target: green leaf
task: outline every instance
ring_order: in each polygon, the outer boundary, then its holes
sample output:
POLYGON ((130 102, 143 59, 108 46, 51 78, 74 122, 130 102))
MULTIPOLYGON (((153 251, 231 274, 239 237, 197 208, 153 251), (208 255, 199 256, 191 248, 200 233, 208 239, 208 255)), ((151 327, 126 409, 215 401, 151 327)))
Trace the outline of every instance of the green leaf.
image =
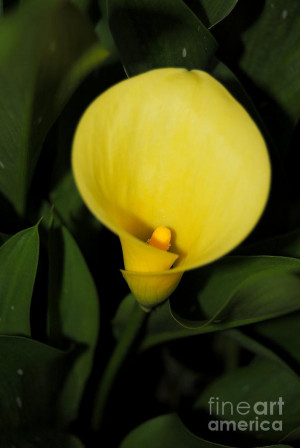
POLYGON ((4 244, 10 237, 9 235, 2 233, 0 233, 0 246, 4 244))
POLYGON ((239 254, 246 255, 265 255, 280 256, 296 258, 300 258, 300 229, 298 229, 293 231, 286 234, 266 239, 245 247, 239 248, 239 254))
POLYGON ((212 27, 227 17, 236 5, 239 0, 196 0, 192 1, 186 0, 186 3, 191 6, 194 11, 201 20, 204 25, 208 28, 212 27))
MULTIPOLYGON (((299 308, 299 279, 293 275, 295 265, 292 261, 290 274, 278 275, 276 268, 273 273, 273 264, 269 265, 270 270, 261 276, 251 278, 251 273, 268 268, 268 263, 264 266, 263 260, 257 261, 253 259, 269 257, 228 257, 218 264, 189 273, 185 274, 186 278, 179 287, 175 297, 152 310, 146 325, 144 336, 140 343, 139 350, 144 351, 151 347, 174 340, 233 328, 265 320, 280 314, 284 314, 299 308), (220 302, 224 300, 225 306, 220 303, 212 318, 207 319, 201 310, 202 298, 202 293, 206 301, 218 301, 220 294, 220 302), (246 263, 240 265, 237 271, 232 265, 232 259, 236 259, 237 264, 244 258, 246 263), (243 281, 244 277, 250 276, 250 290, 243 281), (290 288, 293 295, 286 295, 290 288), (175 315, 176 321, 172 316, 171 312, 175 315), (249 270, 247 274, 247 265, 249 270)), ((135 298, 130 293, 121 303, 112 324, 115 337, 120 338, 135 304, 135 298)), ((206 302, 205 306, 212 305, 206 302)))
MULTIPOLYGON (((231 256, 209 266, 185 274, 185 276, 171 300, 153 310, 147 322, 146 330, 139 349, 144 350, 155 345, 178 339, 216 331, 219 331, 267 320, 299 309, 299 281, 300 263, 298 259, 283 257, 251 257, 231 256)), ((123 300, 113 321, 114 333, 118 339, 134 305, 134 297, 130 295, 123 300)))
POLYGON ((292 373, 284 367, 267 360, 257 359, 246 367, 239 368, 228 374, 223 375, 206 388, 199 399, 196 404, 196 409, 205 409, 208 413, 212 415, 212 420, 219 419, 228 421, 233 421, 237 422, 242 420, 248 422, 257 418, 259 423, 265 420, 271 423, 268 432, 259 426, 257 429, 252 428, 252 434, 263 440, 273 441, 278 441, 285 435, 292 431, 299 424, 300 402, 300 381, 298 376, 292 373), (250 406, 242 415, 236 408, 237 404, 241 402, 248 402, 250 406), (210 397, 219 397, 219 410, 212 404, 209 410, 209 403, 210 397), (259 415, 255 410, 254 405, 259 402, 267 402, 267 405, 260 405, 259 412, 263 410, 263 414, 259 415), (282 429, 278 424, 277 429, 271 427, 273 421, 282 421, 282 429), (282 397, 283 404, 281 412, 277 401, 282 397), (273 409, 273 413, 270 407, 270 402, 277 402, 277 404, 273 409), (222 407, 222 402, 229 402, 233 404, 222 407))
POLYGON ((286 147, 300 115, 300 81, 299 77, 300 63, 299 29, 300 25, 300 2, 292 0, 266 0, 263 11, 253 26, 248 29, 241 38, 244 50, 240 62, 240 67, 265 94, 264 114, 268 119, 268 123, 283 149, 286 147))
POLYGON ((100 41, 104 47, 105 48, 109 51, 110 55, 114 55, 114 59, 116 59, 117 55, 117 50, 110 30, 107 18, 106 16, 101 18, 101 19, 98 23, 95 29, 95 31, 98 36, 100 41))
MULTIPOLYGON (((174 414, 170 414, 155 418, 144 423, 132 431, 123 441, 120 446, 120 448, 151 448, 154 446, 158 448, 226 448, 225 445, 216 444, 202 439, 191 433, 184 425, 178 416, 174 414)), ((276 445, 277 448, 290 448, 285 445, 276 445)), ((273 445, 267 448, 276 448, 273 445)))
MULTIPOLYGON (((207 327, 204 327, 199 330, 195 331, 182 327, 179 323, 174 320, 170 312, 169 302, 165 302, 165 303, 152 310, 150 315, 147 321, 145 333, 143 338, 141 341, 139 349, 142 351, 159 344, 172 340, 195 335, 206 332, 207 327)), ((127 322, 131 315, 136 305, 136 301, 133 295, 131 293, 123 299, 112 322, 114 334, 117 340, 122 336, 127 322)))
POLYGON ((300 312, 286 316, 284 316, 278 319, 254 325, 252 328, 255 334, 261 339, 262 339, 265 345, 272 347, 273 350, 277 350, 290 364, 297 366, 299 371, 300 363, 300 346, 298 338, 294 335, 298 335, 300 326, 300 312))
POLYGON ((276 353, 275 349, 271 350, 270 348, 252 337, 250 337, 241 331, 235 330, 229 330, 222 333, 222 337, 229 338, 242 347, 250 351, 255 354, 279 364, 280 366, 285 368, 289 370, 293 373, 295 373, 285 360, 285 358, 280 356, 276 353))
POLYGON ((150 2, 146 0, 111 0, 108 4, 109 25, 116 45, 127 74, 131 76, 156 68, 165 67, 184 67, 188 69, 204 69, 208 67, 215 52, 217 45, 215 40, 201 22, 187 6, 180 0, 154 0, 150 2))
POLYGON ((13 205, 20 214, 24 213, 27 191, 44 140, 49 130, 66 103, 83 78, 106 57, 106 52, 99 44, 90 24, 77 8, 62 0, 44 0, 40 2, 28 0, 14 13, 0 20, 0 119, 1 123, 0 144, 0 191, 13 205))
POLYGON ((12 336, 0 336, 0 359, 6 362, 1 362, 0 379, 1 400, 0 405, 0 431, 1 437, 16 435, 19 433, 35 431, 39 432, 44 428, 58 427, 62 425, 59 415, 69 413, 68 408, 72 409, 72 395, 69 396, 69 400, 64 403, 65 409, 61 409, 59 399, 70 371, 75 359, 75 351, 64 352, 30 339, 12 336))
POLYGON ((30 336, 30 308, 33 289, 36 275, 39 253, 39 238, 37 226, 35 226, 18 233, 9 239, 0 248, 0 299, 0 334, 12 334, 30 336))
POLYGON ((221 329, 232 326, 239 326, 264 320, 286 314, 299 309, 300 263, 298 259, 283 257, 259 256, 246 257, 238 256, 229 256, 218 262, 191 274, 190 279, 195 281, 194 287, 197 292, 197 297, 181 299, 179 292, 171 303, 172 313, 179 322, 188 327, 195 328, 203 325, 214 324, 217 330, 219 324, 221 329), (203 317, 197 317, 202 308, 208 320, 203 321, 203 317))
POLYGON ((71 414, 75 419, 86 382, 91 370, 95 348, 97 341, 99 329, 99 302, 95 285, 86 263, 75 241, 65 227, 56 224, 50 232, 49 249, 49 284, 48 333, 50 343, 61 348, 67 348, 74 343, 81 349, 82 354, 76 362, 66 385, 66 397, 72 396, 71 414))
POLYGON ((73 4, 79 9, 85 13, 87 13, 89 9, 91 6, 92 0, 70 0, 72 4, 73 4))
POLYGON ((77 189, 72 173, 68 172, 61 181, 55 188, 50 195, 51 203, 54 205, 55 213, 72 234, 81 240, 85 238, 91 241, 99 232, 101 228, 101 224, 89 211, 86 207, 77 189))
POLYGON ((258 126, 263 133, 266 139, 270 142, 270 137, 263 121, 250 97, 235 74, 223 63, 215 58, 215 64, 211 71, 211 75, 224 85, 237 101, 246 109, 258 126))
POLYGON ((292 443, 300 440, 300 426, 298 426, 298 427, 286 435, 280 442, 285 442, 292 443))

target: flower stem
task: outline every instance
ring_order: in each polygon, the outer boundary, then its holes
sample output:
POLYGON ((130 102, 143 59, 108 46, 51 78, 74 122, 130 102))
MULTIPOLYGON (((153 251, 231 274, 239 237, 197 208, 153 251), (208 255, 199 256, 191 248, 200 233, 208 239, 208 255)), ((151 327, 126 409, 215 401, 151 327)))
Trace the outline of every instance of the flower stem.
POLYGON ((150 313, 144 312, 136 302, 133 311, 132 311, 125 328, 110 358, 98 387, 96 394, 95 404, 92 419, 92 427, 94 431, 99 431, 101 427, 107 402, 109 398, 111 390, 121 367, 127 355, 130 351, 147 317, 150 313))

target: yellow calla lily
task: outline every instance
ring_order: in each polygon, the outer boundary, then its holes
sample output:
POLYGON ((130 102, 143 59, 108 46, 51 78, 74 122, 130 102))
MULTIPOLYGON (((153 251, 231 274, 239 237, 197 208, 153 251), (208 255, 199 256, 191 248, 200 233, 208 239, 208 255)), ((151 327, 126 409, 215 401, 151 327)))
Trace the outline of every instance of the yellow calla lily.
POLYGON ((167 298, 175 289, 184 271, 205 265, 219 258, 233 249, 249 234, 262 214, 269 192, 271 172, 267 148, 258 128, 245 110, 218 81, 204 71, 171 68, 153 70, 124 81, 114 86, 98 97, 85 112, 78 126, 74 139, 72 161, 75 179, 82 197, 94 215, 105 225, 120 237, 123 252, 125 268, 122 273, 138 302, 145 308, 151 308, 167 298))

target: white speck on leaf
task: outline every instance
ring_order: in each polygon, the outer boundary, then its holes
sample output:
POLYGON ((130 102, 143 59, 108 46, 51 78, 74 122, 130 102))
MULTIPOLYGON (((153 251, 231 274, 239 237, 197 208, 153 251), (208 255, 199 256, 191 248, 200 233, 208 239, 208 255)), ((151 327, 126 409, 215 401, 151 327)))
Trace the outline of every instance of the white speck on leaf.
POLYGON ((24 373, 22 369, 20 367, 17 371, 17 373, 19 376, 23 376, 24 373))
POLYGON ((11 305, 11 309, 12 311, 16 309, 15 308, 14 305, 11 305))
POLYGON ((0 168, 4 169, 5 167, 2 161, 0 161, 0 168))
POLYGON ((186 48, 183 48, 182 52, 182 56, 184 59, 187 55, 187 51, 186 48))
POLYGON ((283 10, 282 13, 282 19, 286 19, 288 15, 288 11, 287 10, 283 10))
POLYGON ((16 403, 18 407, 19 408, 21 409, 23 405, 21 397, 17 396, 19 397, 16 397, 16 403))

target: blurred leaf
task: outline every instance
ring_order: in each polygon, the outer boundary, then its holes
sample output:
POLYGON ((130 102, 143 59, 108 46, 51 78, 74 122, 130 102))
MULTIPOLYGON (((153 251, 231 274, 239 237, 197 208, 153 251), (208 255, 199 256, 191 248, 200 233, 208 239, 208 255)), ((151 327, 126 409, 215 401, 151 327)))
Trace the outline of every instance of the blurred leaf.
POLYGON ((51 225, 53 218, 53 207, 48 201, 44 200, 43 200, 39 209, 38 214, 39 219, 41 219, 40 226, 40 233, 42 230, 45 234, 45 239, 48 238, 48 232, 51 226, 51 225))
POLYGON ((53 448, 55 445, 55 448, 84 448, 83 444, 75 437, 71 435, 61 433, 54 430, 47 432, 46 430, 42 431, 39 429, 31 432, 26 432, 20 435, 15 433, 13 436, 5 436, 0 435, 0 448, 12 448, 15 446, 19 448, 32 448, 33 446, 36 448, 53 448))
POLYGON ((296 258, 300 258, 300 229, 298 229, 293 231, 286 234, 274 237, 261 241, 251 245, 239 248, 239 254, 246 255, 265 255, 280 256, 296 258))
POLYGON ((180 0, 154 0, 150 2, 146 0, 111 0, 108 4, 109 25, 116 45, 127 74, 131 76, 156 68, 165 67, 184 67, 188 69, 205 69, 209 65, 217 47, 216 41, 192 11, 180 0))
POLYGON ((27 190, 44 140, 51 126, 82 79, 105 58, 106 52, 98 43, 92 28, 86 18, 75 8, 63 0, 44 0, 40 2, 29 0, 12 14, 5 17, 0 22, 0 120, 2 125, 0 136, 0 190, 6 198, 10 200, 19 213, 24 213, 27 190))
POLYGON ((232 11, 236 4, 237 4, 238 0, 192 0, 194 1, 184 0, 194 11, 200 19, 204 25, 208 28, 212 27, 224 19, 232 11))
POLYGON ((50 232, 49 249, 49 288, 48 329, 50 343, 61 348, 68 348, 75 343, 81 349, 83 353, 76 362, 65 387, 67 396, 72 395, 71 412, 75 418, 86 382, 91 370, 95 348, 97 341, 99 329, 99 302, 95 284, 84 259, 75 241, 65 227, 56 224, 50 232))
POLYGON ((80 196, 76 187, 72 173, 70 172, 61 182, 50 195, 51 203, 55 206, 55 210, 58 215, 63 223, 67 226, 69 230, 73 233, 75 225, 74 224, 80 213, 81 209, 86 208, 80 196))
MULTIPOLYGON (((209 414, 209 406, 208 404, 210 397, 219 397, 219 403, 230 401, 233 405, 233 409, 229 406, 219 409, 219 415, 212 404, 212 420, 219 417, 223 420, 236 421, 248 421, 255 420, 257 416, 259 422, 267 420, 271 423, 278 420, 282 421, 282 431, 272 429, 271 425, 268 431, 261 430, 255 431, 255 435, 260 439, 272 441, 280 440, 283 436, 291 431, 299 424, 300 404, 300 382, 299 377, 278 364, 266 360, 258 359, 249 365, 238 369, 228 374, 223 375, 206 388, 199 399, 196 404, 196 409, 205 409, 209 414), (268 414, 259 415, 252 407, 258 402, 278 402, 281 396, 284 403, 281 415, 278 404, 271 413, 269 408, 268 414), (242 415, 236 410, 236 405, 240 402, 246 402, 250 404, 249 414, 244 411, 242 415)), ((263 410, 260 406, 259 411, 263 410)))
POLYGON ((269 120, 270 129, 274 130, 274 134, 283 148, 287 145, 300 115, 300 80, 299 76, 300 66, 300 48, 299 44, 300 34, 300 2, 293 0, 265 0, 263 11, 254 25, 247 30, 242 37, 244 49, 239 65, 250 78, 266 95, 264 108, 269 120))
POLYGON ((218 262, 191 273, 191 280, 195 282, 194 286, 197 296, 183 299, 176 293, 176 298, 170 302, 173 315, 182 325, 193 328, 214 323, 217 330, 218 325, 238 326, 273 318, 299 309, 300 305, 299 297, 300 285, 300 263, 298 259, 283 257, 259 256, 246 257, 238 256, 229 256, 218 262), (201 314, 202 309, 209 320, 203 321, 201 314))
MULTIPOLYGON (((140 350, 145 350, 152 346, 184 337, 192 336, 209 331, 206 326, 203 330, 198 331, 194 331, 184 328, 174 320, 170 312, 169 302, 166 302, 158 307, 153 309, 147 321, 145 333, 140 345, 140 350)), ((136 301, 133 295, 130 294, 124 298, 119 307, 112 323, 114 336, 118 339, 122 336, 127 322, 131 315, 136 305, 136 301)))
POLYGON ((237 101, 246 109, 258 126, 268 140, 270 140, 270 138, 261 117, 258 112, 253 103, 250 97, 244 88, 239 80, 231 70, 222 62, 215 59, 215 64, 211 72, 211 75, 224 85, 237 101))
MULTIPOLYGON (((225 445, 216 444, 202 439, 190 432, 184 425, 180 419, 176 414, 169 414, 154 418, 144 423, 133 430, 123 441, 120 446, 120 448, 153 448, 154 445, 157 448, 226 448, 225 445)), ((287 445, 276 445, 277 448, 289 448, 287 445)), ((267 448, 276 448, 273 445, 267 448)))
POLYGON ((69 396, 69 400, 64 403, 66 410, 59 409, 59 398, 76 355, 72 352, 64 352, 30 339, 12 336, 0 336, 0 359, 6 362, 1 362, 0 379, 1 400, 0 405, 0 431, 1 437, 8 436, 13 437, 23 433, 37 431, 38 434, 43 428, 58 427, 62 425, 58 417, 63 413, 70 413, 67 408, 73 408, 72 395, 69 396))
POLYGON ((95 31, 98 36, 100 41, 104 47, 108 50, 110 54, 117 54, 117 49, 114 42, 109 26, 107 19, 107 17, 106 16, 101 18, 101 19, 98 23, 95 29, 95 31))
POLYGON ((9 235, 2 233, 0 233, 0 246, 4 244, 10 237, 9 235))
MULTIPOLYGON (((89 9, 93 0, 67 0, 71 3, 84 13, 88 12, 89 9)), ((25 3, 30 1, 32 0, 19 0, 19 2, 20 4, 25 3)))
POLYGON ((91 5, 92 1, 93 0, 70 0, 77 8, 86 13, 87 13, 91 5))
POLYGON ((255 339, 245 334, 241 331, 235 330, 229 330, 222 333, 221 338, 229 338, 234 341, 240 346, 250 351, 255 354, 279 364, 280 366, 285 368, 289 370, 293 373, 295 373, 291 367, 287 363, 284 357, 281 358, 275 351, 273 351, 268 347, 259 342, 255 339))
POLYGON ((37 226, 35 226, 18 233, 12 237, 0 247, 0 299, 0 334, 12 334, 30 336, 30 308, 33 289, 36 275, 39 253, 39 238, 37 226))
POLYGON ((300 440, 300 426, 298 426, 298 427, 286 435, 280 442, 285 442, 292 443, 300 440))
POLYGON ((79 239, 79 238, 83 239, 85 236, 89 239, 93 238, 93 234, 98 234, 101 227, 101 225, 88 210, 79 194, 73 178, 73 175, 70 171, 55 188, 50 195, 51 202, 55 207, 55 212, 59 217, 60 221, 66 226, 71 233, 79 239))
POLYGON ((108 18, 108 13, 107 6, 108 4, 106 0, 98 0, 98 4, 101 12, 101 16, 102 16, 95 29, 96 32, 100 40, 104 47, 105 48, 109 51, 110 55, 115 55, 113 56, 118 57, 117 50, 109 27, 108 18))
POLYGON ((300 313, 296 313, 267 322, 257 324, 252 327, 255 334, 262 338, 265 345, 268 344, 273 350, 277 349, 280 354, 288 361, 297 364, 299 372, 300 362, 300 349, 299 338, 295 337, 299 335, 300 321, 300 313))

